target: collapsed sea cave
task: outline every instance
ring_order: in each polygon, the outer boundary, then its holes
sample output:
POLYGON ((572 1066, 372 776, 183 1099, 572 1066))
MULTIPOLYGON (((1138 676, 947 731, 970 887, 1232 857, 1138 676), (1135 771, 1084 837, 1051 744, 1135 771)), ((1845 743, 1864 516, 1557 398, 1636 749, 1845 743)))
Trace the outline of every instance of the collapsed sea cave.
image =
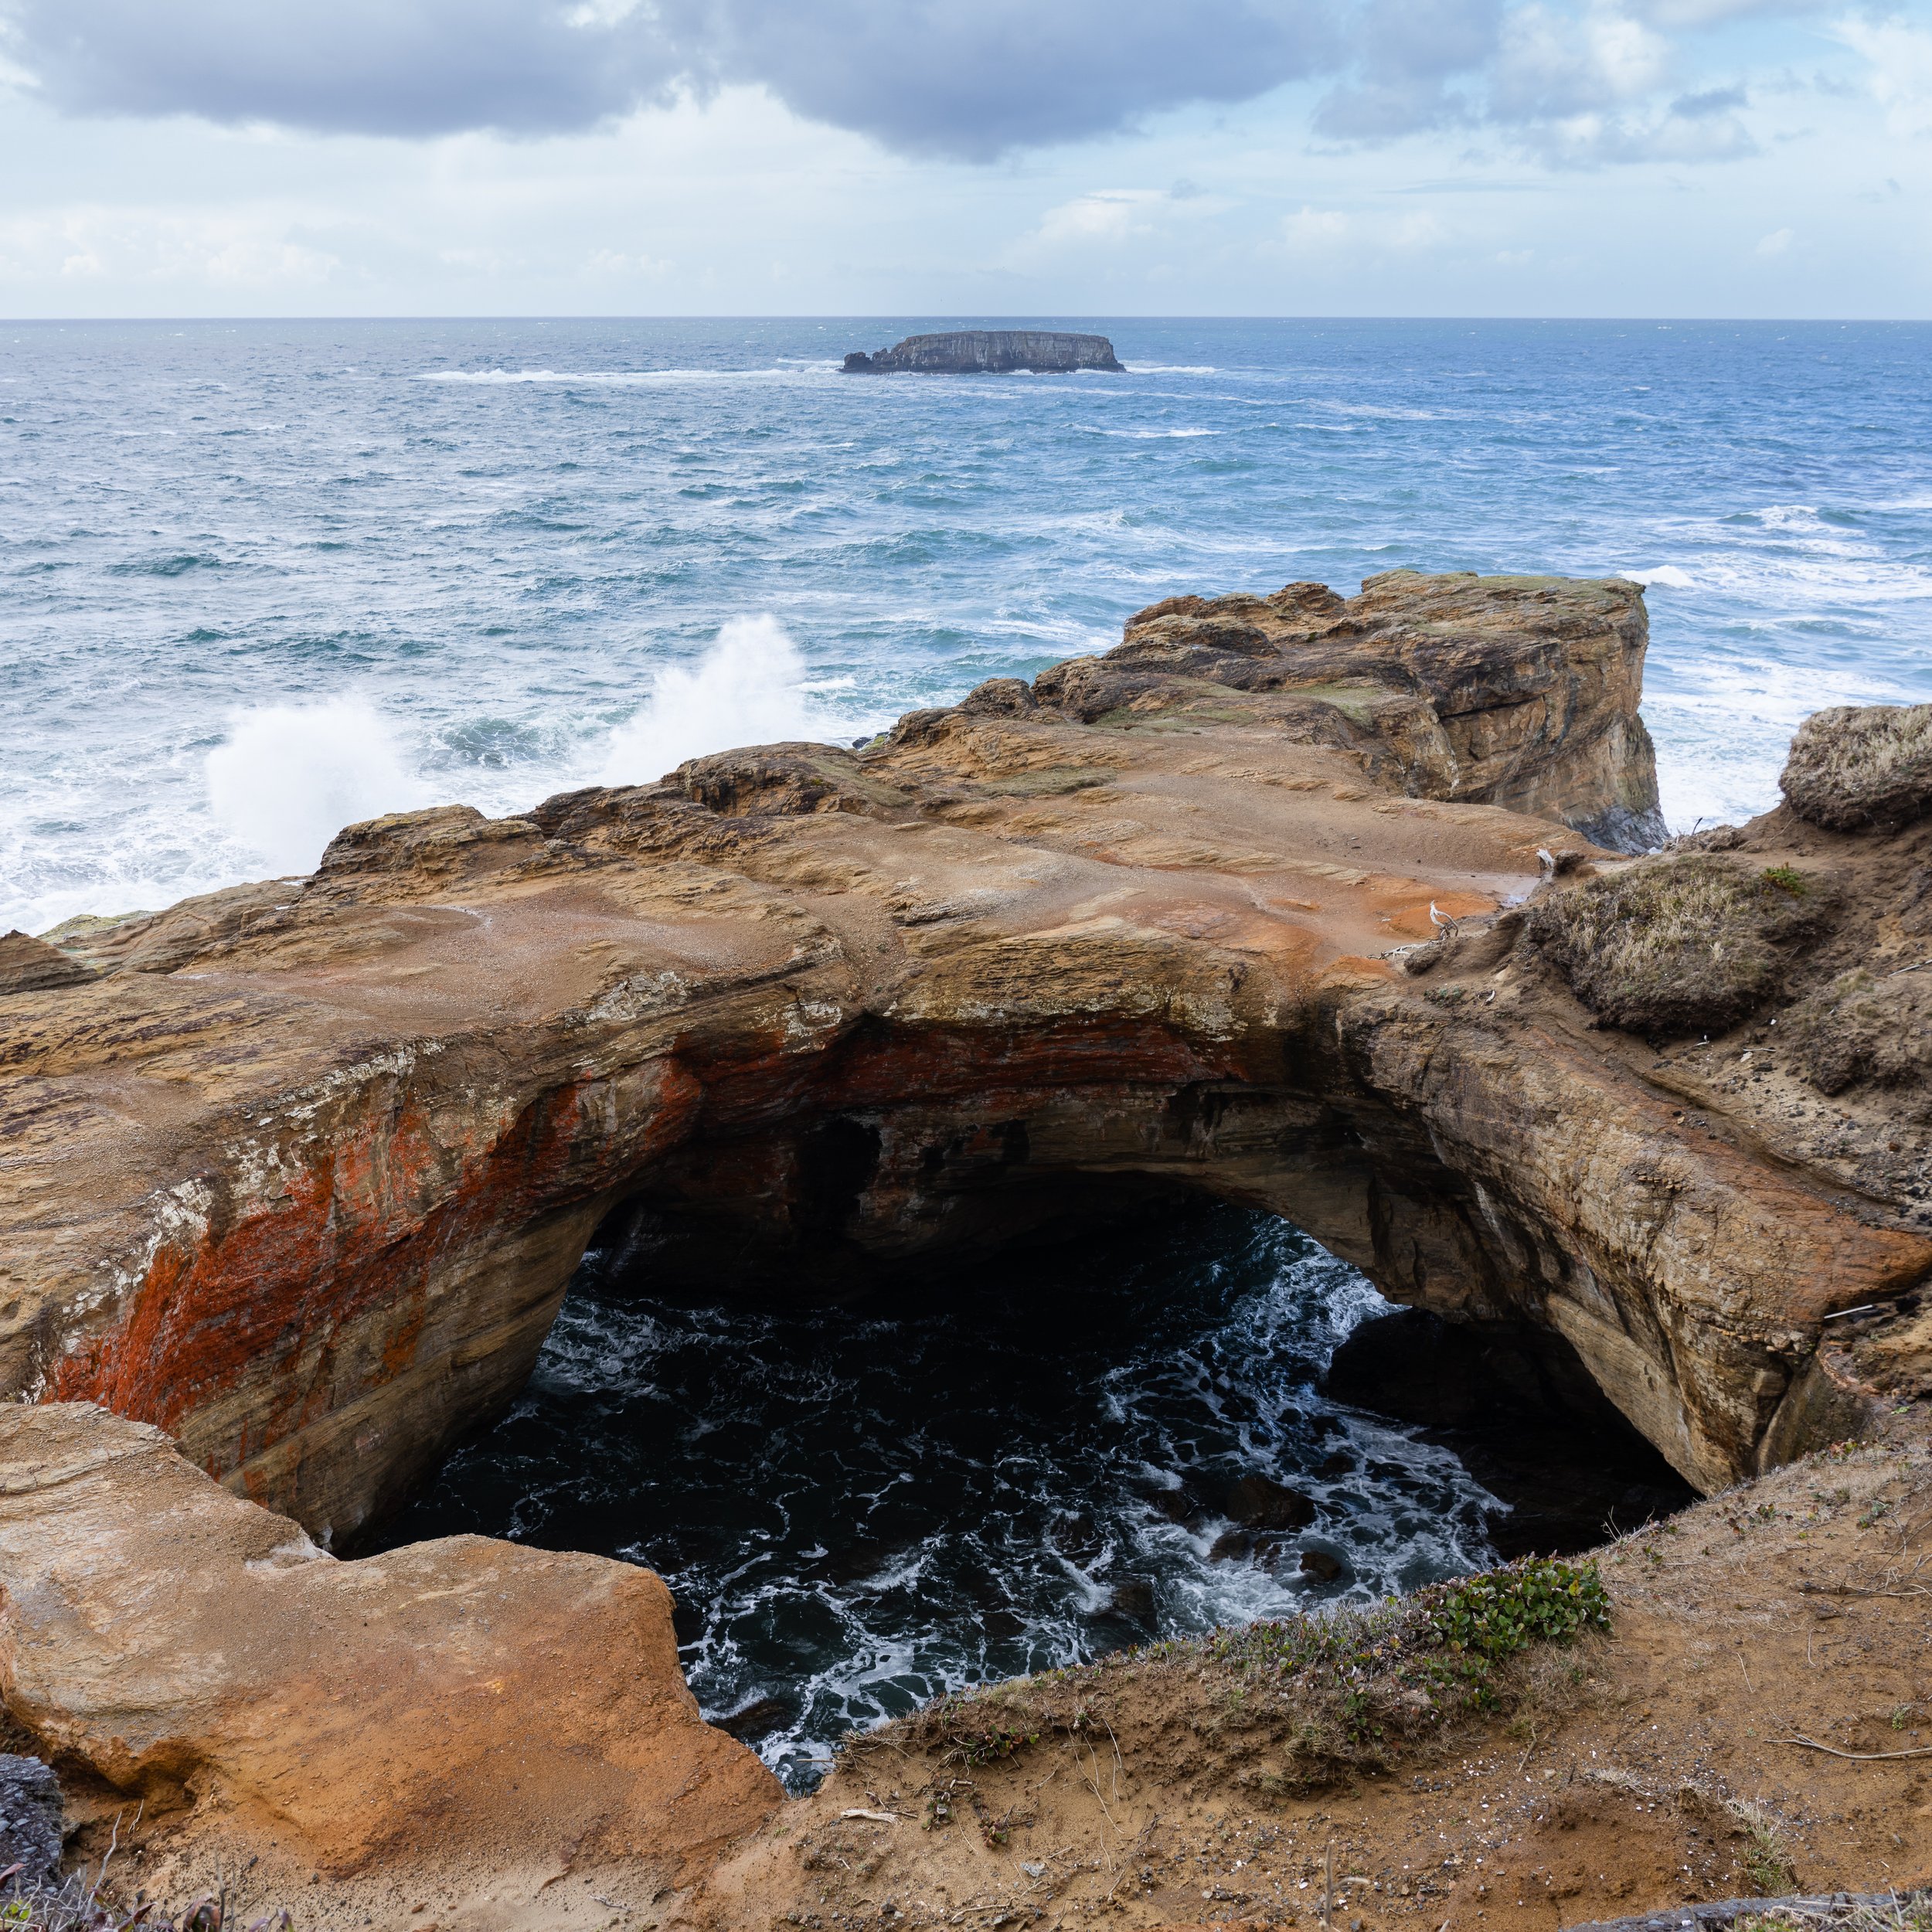
POLYGON ((1077 1176, 1005 1200, 1024 1233, 914 1257, 881 1257, 848 1231, 879 1152, 876 1130, 836 1117, 797 1142, 792 1208, 777 1222, 648 1196, 624 1200, 598 1226, 529 1380, 507 1413, 461 1444, 365 1548, 471 1532, 647 1565, 672 1587, 682 1667, 706 1715, 754 1747, 794 1790, 816 1783, 841 1736, 963 1687, 1079 1662, 1125 1646, 1338 1602, 1369 1600, 1524 1553, 1573 1551, 1689 1502, 1691 1488, 1604 1399, 1561 1338, 1512 1323, 1454 1324, 1386 1303, 1364 1276, 1281 1218, 1183 1192, 1077 1176))

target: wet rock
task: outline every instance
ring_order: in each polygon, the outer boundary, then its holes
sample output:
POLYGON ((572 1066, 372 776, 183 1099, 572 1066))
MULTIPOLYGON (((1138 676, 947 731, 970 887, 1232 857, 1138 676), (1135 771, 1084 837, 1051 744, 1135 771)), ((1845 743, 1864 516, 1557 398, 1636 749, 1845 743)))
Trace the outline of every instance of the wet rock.
POLYGON ((1488 1517, 1491 1537, 1503 1556, 1572 1553, 1685 1506, 1695 1492, 1597 1389, 1573 1349, 1561 1338, 1519 1323, 1450 1323, 1424 1310, 1407 1309, 1363 1322, 1337 1348, 1324 1386, 1335 1400, 1422 1427, 1427 1439, 1456 1450, 1473 1475, 1509 1507, 1488 1517))
POLYGON ((63 1843, 63 1801, 58 1778, 50 1767, 36 1757, 0 1753, 0 1869, 18 1864, 22 1868, 17 1876, 24 1885, 39 1884, 51 1877, 57 1871, 63 1843))
POLYGON ((1083 1512, 1063 1513, 1056 1519, 1051 1534, 1055 1548, 1077 1562, 1090 1561, 1100 1553, 1106 1542, 1089 1512, 1083 1512))
POLYGON ((1151 1629, 1155 1619, 1155 1598, 1152 1582, 1142 1579, 1125 1579, 1116 1586, 1102 1614, 1151 1629))
POLYGON ((1240 1478, 1230 1489, 1223 1506, 1225 1514, 1235 1522, 1254 1530, 1286 1530, 1304 1527, 1315 1519, 1315 1507, 1308 1498, 1267 1476, 1254 1472, 1240 1478))
POLYGON ((94 977, 87 968, 59 949, 17 930, 0 936, 0 996, 56 988, 85 982, 94 977))
POLYGON ((1298 1567, 1301 1574, 1319 1583, 1332 1583, 1341 1579, 1345 1566, 1332 1553, 1318 1548, 1307 1547, 1301 1551, 1298 1567))
POLYGON ((1186 1484, 1146 1492, 1145 1498, 1152 1511, 1165 1520, 1193 1531, 1201 1528, 1212 1512, 1200 1497, 1186 1484))
POLYGON ((790 1726, 796 1715, 795 1706, 787 1699, 766 1696, 748 1704, 739 1710, 711 1720, 716 1727, 747 1745, 755 1746, 760 1740, 790 1726))

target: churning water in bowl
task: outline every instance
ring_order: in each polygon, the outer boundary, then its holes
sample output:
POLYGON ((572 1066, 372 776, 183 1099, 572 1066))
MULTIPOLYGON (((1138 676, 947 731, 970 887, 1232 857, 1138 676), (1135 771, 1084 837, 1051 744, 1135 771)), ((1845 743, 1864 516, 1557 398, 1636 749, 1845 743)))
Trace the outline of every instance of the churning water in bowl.
POLYGON ((953 1689, 1087 1658, 1136 1641, 1414 1587, 1492 1560, 1484 1518, 1495 1505, 1448 1451, 1321 1398, 1315 1386, 1338 1341, 1384 1302, 1360 1275, 1279 1220, 1220 1207, 998 1258, 977 1280, 898 1288, 833 1308, 644 1296, 605 1281, 594 1254, 580 1274, 526 1391, 502 1421, 459 1451, 384 1539, 392 1544, 469 1530, 648 1564, 673 1590, 683 1664, 704 1713, 744 1736, 795 1789, 816 1781, 838 1737, 953 1689), (1314 1504, 1314 1520, 1299 1530, 1243 1533, 1226 1514, 1233 1485, 1253 1475, 1291 1488, 1314 1504))

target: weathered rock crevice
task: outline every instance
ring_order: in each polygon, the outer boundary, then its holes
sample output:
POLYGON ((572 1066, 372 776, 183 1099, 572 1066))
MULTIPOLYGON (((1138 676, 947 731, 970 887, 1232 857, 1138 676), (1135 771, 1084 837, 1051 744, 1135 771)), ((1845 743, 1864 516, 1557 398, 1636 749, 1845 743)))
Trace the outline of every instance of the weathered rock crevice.
MULTIPOLYGON (((621 1207, 708 1267, 774 1269, 819 1294, 851 1270, 980 1252, 1056 1216, 1157 1189, 1202 1192, 1285 1216, 1403 1300, 1453 1318, 1524 1321, 1563 1336, 1611 1401, 1695 1485, 1714 1488, 1806 1442, 1873 1384, 1855 1362, 1820 1393, 1826 1317, 1868 1303, 1893 1315, 1932 1262, 1915 1182, 1924 1134, 1855 1092, 1833 1120, 1765 1108, 1716 1060, 1607 1032, 1522 934, 1522 900, 1583 889, 1614 860, 1574 828, 1637 840, 1655 831, 1655 772, 1637 708, 1645 630, 1635 586, 1393 573, 1349 600, 1306 584, 1264 598, 1175 599, 1131 620, 1121 648, 910 717, 863 752, 786 745, 695 760, 659 784, 573 793, 502 821, 455 806, 349 828, 309 879, 271 881, 53 938, 86 974, 27 983, 0 1002, 1 1375, 22 1395, 91 1400, 167 1430, 198 1466, 339 1543, 355 1538, 522 1382, 591 1233, 621 1207)), ((1777 815, 1754 828, 1752 862, 1889 871, 1917 832, 1830 832, 1777 815)))

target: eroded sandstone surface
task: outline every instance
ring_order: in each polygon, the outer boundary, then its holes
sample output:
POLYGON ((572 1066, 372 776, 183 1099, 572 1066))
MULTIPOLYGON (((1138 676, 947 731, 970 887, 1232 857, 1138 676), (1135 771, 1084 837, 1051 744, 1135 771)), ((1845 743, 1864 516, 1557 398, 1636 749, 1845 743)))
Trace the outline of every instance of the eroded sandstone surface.
MULTIPOLYGON (((349 1563, 325 1553, 297 1526, 209 1482, 157 1430, 82 1403, 0 1407, 0 1681, 8 1714, 48 1754, 162 1834, 192 1821, 192 1871, 175 1889, 190 1894, 223 1859, 267 1859, 255 1883, 287 1900, 324 1882, 331 1908, 391 1891, 389 1923, 420 1910, 444 1924, 571 1923, 580 1867, 632 1910, 690 1885, 725 1845, 760 1822, 781 1801, 779 1785, 749 1750, 703 1723, 679 1670, 668 1590, 649 1570, 584 1555, 543 1553, 479 1536, 447 1539, 349 1563)), ((143 1875, 165 1886, 161 1863, 143 1875)))
MULTIPOLYGON (((92 1402, 165 1430, 199 1467, 337 1544, 352 1539, 522 1382, 590 1232, 621 1209, 641 1251, 726 1281, 755 1267, 817 1294, 864 1270, 971 1256, 1039 1224, 1168 1189, 1202 1190, 1289 1216, 1400 1298, 1449 1315, 1529 1321, 1566 1337, 1604 1392, 1693 1483, 1715 1488, 1855 1417, 1872 1386, 1846 1351, 1818 1352, 1835 1313, 1876 1304, 1904 1378, 1920 1372, 1903 1298, 1932 1265, 1923 1189, 1925 1131, 1869 1080, 1825 1104, 1600 1023, 1522 934, 1521 901, 1571 891, 1614 858, 1581 833, 1632 845, 1655 824, 1655 773, 1637 706, 1646 631, 1633 584, 1393 573, 1350 599, 1303 583, 1269 597, 1171 600, 1131 620, 1121 648, 910 716, 863 750, 776 746, 694 760, 658 784, 570 793, 502 821, 454 805, 349 828, 317 870, 53 936, 77 978, 28 950, 0 1009, 1 1372, 21 1396, 92 1402)), ((1751 864, 1832 872, 1834 906, 1872 905, 1828 947, 1910 947, 1889 905, 1924 828, 1839 834, 1778 814, 1752 829, 1751 864)))

